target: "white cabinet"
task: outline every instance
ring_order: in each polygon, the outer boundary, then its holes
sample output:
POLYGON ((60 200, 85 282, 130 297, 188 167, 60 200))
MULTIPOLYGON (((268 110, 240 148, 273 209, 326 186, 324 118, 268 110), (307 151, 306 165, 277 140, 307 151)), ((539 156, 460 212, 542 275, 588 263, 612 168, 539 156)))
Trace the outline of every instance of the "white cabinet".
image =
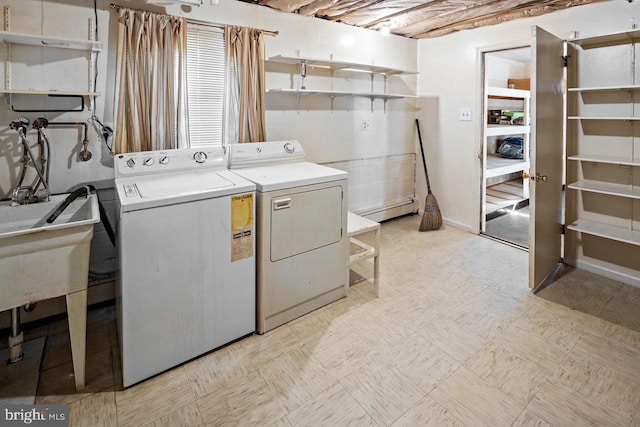
MULTIPOLYGON (((566 123, 565 157, 566 167, 564 261, 568 264, 627 283, 640 285, 640 84, 640 54, 639 50, 640 30, 634 30, 594 37, 567 40, 566 123)), ((532 174, 545 175, 542 165, 536 171, 532 162, 532 174)), ((535 140, 532 146, 544 145, 544 141, 535 140)), ((538 118, 548 113, 541 109, 538 118)), ((536 182, 531 185, 547 185, 536 182)))
POLYGON ((267 89, 266 93, 286 93, 298 95, 298 109, 301 96, 310 95, 322 95, 330 97, 332 101, 332 108, 334 98, 349 96, 363 97, 371 99, 371 108, 373 112, 373 103, 375 99, 383 99, 385 108, 387 101, 391 99, 416 98, 414 94, 400 93, 387 93, 387 79, 392 76, 409 75, 414 75, 418 72, 409 71, 393 68, 359 63, 301 57, 294 57, 279 55, 267 58, 268 62, 292 65, 296 65, 296 72, 300 77, 300 83, 296 84, 292 78, 289 88, 277 88, 267 89), (310 71, 313 75, 314 69, 328 70, 332 78, 336 72, 343 72, 366 73, 370 75, 371 81, 370 90, 337 90, 320 87, 309 87, 305 80, 310 71), (374 90, 374 83, 377 76, 383 78, 383 90, 374 90))

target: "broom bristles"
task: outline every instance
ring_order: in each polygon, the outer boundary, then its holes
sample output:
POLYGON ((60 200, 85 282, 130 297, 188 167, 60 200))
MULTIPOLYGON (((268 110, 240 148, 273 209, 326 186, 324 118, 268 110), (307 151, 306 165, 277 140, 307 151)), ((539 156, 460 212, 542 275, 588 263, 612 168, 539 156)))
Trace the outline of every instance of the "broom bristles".
POLYGON ((420 226, 418 231, 426 231, 437 230, 441 228, 442 224, 442 216, 435 196, 431 193, 429 193, 426 198, 424 211, 420 226))

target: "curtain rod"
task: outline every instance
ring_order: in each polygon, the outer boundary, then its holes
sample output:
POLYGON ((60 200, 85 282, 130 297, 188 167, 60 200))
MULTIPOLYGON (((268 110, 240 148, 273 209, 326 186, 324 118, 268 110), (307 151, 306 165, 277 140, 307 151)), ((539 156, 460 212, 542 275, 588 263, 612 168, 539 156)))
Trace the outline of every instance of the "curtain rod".
MULTIPOLYGON (((184 17, 187 21, 196 24, 216 26, 223 26, 223 24, 217 24, 207 21, 193 19, 184 17)), ((143 11, 143 10, 126 7, 111 3, 110 8, 118 11, 122 9, 128 9, 136 11, 143 11)), ((268 35, 275 36, 279 35, 279 31, 268 30, 257 28, 253 28, 263 32, 268 35)))

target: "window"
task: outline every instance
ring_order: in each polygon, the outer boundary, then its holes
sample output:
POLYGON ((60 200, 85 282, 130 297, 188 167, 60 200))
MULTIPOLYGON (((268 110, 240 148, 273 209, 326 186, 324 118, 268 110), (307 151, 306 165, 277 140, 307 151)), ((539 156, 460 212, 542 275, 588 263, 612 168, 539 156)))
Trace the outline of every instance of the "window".
POLYGON ((187 81, 189 120, 190 146, 221 145, 223 140, 223 129, 225 82, 225 53, 224 32, 222 28, 192 24, 187 25, 187 81))

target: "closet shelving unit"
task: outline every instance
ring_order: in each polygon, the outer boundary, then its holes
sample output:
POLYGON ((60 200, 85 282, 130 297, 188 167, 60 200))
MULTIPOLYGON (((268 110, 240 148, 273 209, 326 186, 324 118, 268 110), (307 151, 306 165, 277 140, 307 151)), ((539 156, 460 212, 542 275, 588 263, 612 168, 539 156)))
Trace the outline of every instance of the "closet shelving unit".
POLYGON ((330 97, 333 110, 333 102, 336 97, 346 97, 344 96, 369 98, 371 102, 371 109, 373 112, 373 104, 375 99, 383 99, 386 112, 386 104, 389 99, 417 98, 415 95, 407 94, 396 94, 387 92, 387 79, 392 76, 409 75, 414 75, 418 74, 417 72, 388 67, 351 62, 328 60, 304 57, 278 55, 268 58, 267 61, 298 66, 302 77, 301 88, 280 88, 268 89, 266 93, 278 93, 293 94, 298 97, 298 109, 301 96, 312 95, 322 95, 330 97), (337 71, 368 73, 371 77, 371 90, 367 92, 359 91, 342 91, 319 89, 309 89, 305 87, 304 80, 310 68, 320 68, 330 70, 332 78, 337 71), (376 76, 383 76, 384 80, 384 92, 379 92, 374 91, 374 80, 376 76))
POLYGON ((640 85, 636 84, 640 77, 637 73, 639 68, 638 45, 640 30, 632 30, 598 36, 568 40, 569 57, 567 100, 567 228, 570 232, 567 236, 568 256, 573 265, 584 265, 596 270, 608 271, 635 283, 640 283, 640 231, 640 108, 640 85), (588 236, 595 236, 605 241, 593 240, 588 236), (602 251, 598 246, 607 246, 602 251))
POLYGON ((486 178, 490 178, 512 173, 519 172, 528 171, 529 167, 529 158, 528 154, 530 126, 529 121, 529 113, 530 91, 526 90, 495 87, 487 87, 487 100, 496 99, 522 100, 524 119, 523 125, 516 125, 486 124, 485 133, 485 138, 493 137, 522 135, 524 142, 524 159, 508 159, 502 158, 497 155, 487 153, 486 160, 486 178))
POLYGON ((0 43, 5 45, 6 52, 4 64, 4 87, 0 89, 0 96, 8 95, 10 105, 12 95, 68 96, 73 97, 81 96, 86 97, 98 96, 101 94, 95 91, 93 84, 94 68, 93 53, 102 50, 102 43, 92 39, 94 32, 93 20, 89 19, 88 31, 89 39, 78 39, 48 36, 14 32, 10 31, 10 23, 9 6, 4 6, 4 22, 5 30, 0 32, 0 43), (88 90, 62 90, 37 88, 12 88, 12 45, 25 45, 46 48, 70 49, 90 52, 88 60, 88 90))
POLYGON ((481 231, 485 233, 488 216, 500 209, 512 206, 529 198, 529 187, 527 179, 521 173, 529 171, 530 102, 530 90, 508 88, 504 87, 489 86, 485 88, 484 105, 484 110, 486 114, 483 130, 483 178, 481 208, 481 231), (494 140, 497 148, 497 139, 505 138, 511 136, 521 136, 523 140, 524 159, 513 159, 503 158, 495 153, 494 140), (490 110, 500 110, 523 111, 523 124, 489 124, 490 110), (516 172, 520 174, 519 183, 516 187, 513 183, 516 172))

